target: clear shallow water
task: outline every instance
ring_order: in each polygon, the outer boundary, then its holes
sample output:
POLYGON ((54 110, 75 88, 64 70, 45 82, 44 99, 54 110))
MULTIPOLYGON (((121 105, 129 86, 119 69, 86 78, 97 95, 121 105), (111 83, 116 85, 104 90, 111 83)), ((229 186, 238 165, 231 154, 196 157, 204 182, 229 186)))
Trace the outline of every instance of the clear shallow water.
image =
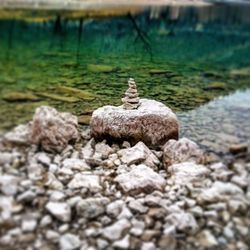
POLYGON ((212 151, 221 154, 226 153, 229 136, 232 142, 249 140, 249 111, 232 105, 238 103, 243 98, 236 93, 237 102, 232 100, 235 91, 242 90, 246 100, 244 104, 248 105, 249 91, 243 91, 250 87, 250 20, 248 16, 249 7, 220 5, 207 7, 157 7, 142 11, 135 11, 136 14, 130 15, 126 11, 118 16, 90 17, 80 12, 74 13, 40 11, 32 12, 28 11, 0 13, 0 129, 5 130, 30 119, 36 106, 51 105, 63 111, 69 111, 79 116, 81 124, 87 124, 92 111, 97 107, 107 104, 118 105, 125 90, 128 77, 134 77, 137 83, 140 95, 144 97, 159 100, 178 112, 181 123, 181 134, 195 140, 212 151), (213 99, 229 95, 224 99, 213 99), (239 122, 244 130, 238 127, 239 122))
POLYGON ((230 145, 234 144, 247 142, 250 146, 250 89, 243 91, 238 91, 228 96, 218 98, 198 108, 188 112, 178 113, 178 117, 180 122, 181 132, 182 136, 185 136, 195 141, 208 151, 215 153, 222 156, 228 153, 230 145))

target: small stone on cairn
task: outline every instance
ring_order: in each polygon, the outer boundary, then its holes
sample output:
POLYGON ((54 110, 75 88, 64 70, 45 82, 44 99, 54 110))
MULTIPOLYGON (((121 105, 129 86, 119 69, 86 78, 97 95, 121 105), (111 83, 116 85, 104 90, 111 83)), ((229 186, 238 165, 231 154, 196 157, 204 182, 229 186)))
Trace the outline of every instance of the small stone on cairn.
POLYGON ((123 107, 124 109, 129 110, 137 109, 140 105, 140 99, 137 90, 135 82, 133 78, 129 78, 128 83, 129 88, 128 89, 125 93, 125 97, 123 99, 122 97, 123 107))

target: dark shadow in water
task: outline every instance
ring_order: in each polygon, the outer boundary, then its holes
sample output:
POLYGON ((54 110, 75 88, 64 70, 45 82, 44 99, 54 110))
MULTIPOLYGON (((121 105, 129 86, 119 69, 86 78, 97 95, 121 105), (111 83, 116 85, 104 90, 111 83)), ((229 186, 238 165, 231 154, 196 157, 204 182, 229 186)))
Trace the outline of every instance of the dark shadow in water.
POLYGON ((82 34, 83 22, 83 18, 81 18, 79 19, 78 34, 77 44, 76 57, 76 62, 77 66, 79 64, 80 52, 80 47, 82 34))
POLYGON ((56 20, 54 24, 54 29, 53 30, 54 34, 61 34, 62 33, 62 29, 61 16, 59 15, 57 15, 56 20))
POLYGON ((150 60, 153 61, 153 56, 152 47, 150 43, 149 39, 147 35, 144 31, 141 30, 136 21, 134 17, 129 13, 128 15, 127 15, 133 26, 133 27, 137 34, 137 36, 136 40, 139 39, 141 40, 145 49, 150 56, 150 60))
POLYGON ((8 47, 6 56, 7 62, 10 59, 11 55, 11 51, 13 47, 13 36, 15 24, 15 20, 13 18, 10 23, 9 31, 8 36, 8 47))

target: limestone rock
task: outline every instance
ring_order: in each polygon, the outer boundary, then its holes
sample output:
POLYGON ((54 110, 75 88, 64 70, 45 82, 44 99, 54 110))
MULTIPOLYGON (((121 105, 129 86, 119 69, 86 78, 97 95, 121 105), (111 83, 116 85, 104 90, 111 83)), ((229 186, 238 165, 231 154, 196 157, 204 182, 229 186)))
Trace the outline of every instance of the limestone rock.
POLYGON ((33 117, 31 139, 32 143, 39 145, 41 145, 44 150, 54 152, 62 152, 63 150, 68 144, 77 140, 79 135, 77 129, 78 125, 77 121, 77 117, 69 113, 59 113, 56 109, 45 106, 37 108, 33 117))
POLYGON ((0 177, 0 190, 3 194, 8 195, 15 195, 17 192, 18 188, 18 184, 20 180, 20 178, 15 176, 9 175, 3 175, 1 176, 0 177))
POLYGON ((118 151, 118 155, 121 157, 121 161, 126 164, 129 165, 134 164, 138 164, 143 162, 146 165, 152 168, 156 168, 157 165, 159 165, 159 161, 158 159, 143 142, 138 142, 134 147, 126 149, 121 149, 123 150, 118 151))
POLYGON ((230 195, 230 199, 232 199, 233 196, 239 197, 237 196, 243 195, 243 190, 236 185, 232 183, 226 183, 219 181, 215 181, 211 187, 203 190, 201 194, 200 194, 198 198, 201 203, 208 202, 216 202, 220 201, 227 200, 230 195))
POLYGON ((204 230, 197 235, 198 241, 201 246, 210 248, 215 246, 219 244, 218 243, 216 239, 212 233, 208 230, 204 230))
POLYGON ((13 160, 13 156, 12 153, 4 152, 0 152, 0 165, 2 166, 6 164, 11 164, 13 160))
POLYGON ((129 192, 131 191, 135 193, 146 192, 151 192, 156 189, 162 190, 164 188, 165 182, 164 178, 155 172, 150 168, 144 165, 137 165, 139 166, 134 167, 130 172, 118 175, 115 179, 115 182, 117 182, 124 192, 129 192))
POLYGON ((140 106, 136 109, 129 110, 123 109, 123 106, 116 107, 114 106, 104 106, 94 111, 90 122, 91 134, 97 139, 104 139, 122 141, 128 141, 134 144, 140 141, 144 142, 148 147, 158 147, 165 144, 170 139, 178 139, 178 124, 176 115, 167 107, 161 103, 153 100, 141 99, 140 102, 140 106))
POLYGON ((31 123, 27 123, 29 124, 23 124, 19 125, 13 129, 13 130, 9 132, 4 135, 4 141, 11 144, 22 145, 28 145, 30 141, 29 142, 29 138, 31 131, 31 123))
POLYGON ((175 226, 176 229, 181 231, 184 232, 189 232, 194 233, 197 231, 198 227, 197 223, 195 219, 191 213, 183 212, 175 212, 177 213, 172 213, 166 217, 165 221, 166 223, 164 227, 173 226, 175 226))
POLYGON ((165 167, 167 167, 173 164, 190 161, 192 162, 201 163, 203 159, 203 154, 198 145, 194 142, 186 138, 182 138, 178 141, 174 140, 170 140, 164 145, 163 152, 163 162, 165 167))
POLYGON ((83 187, 88 189, 91 191, 99 191, 103 188, 100 185, 100 180, 99 176, 91 174, 88 174, 79 173, 75 174, 73 179, 72 179, 68 185, 68 187, 72 189, 83 188, 83 187))
POLYGON ((98 158, 99 155, 99 158, 103 159, 107 159, 110 154, 113 153, 114 153, 114 151, 110 146, 105 143, 105 141, 104 141, 100 143, 97 143, 95 146, 95 153, 93 154, 96 154, 92 157, 97 158, 98 158))
POLYGON ((128 205, 128 206, 131 210, 132 211, 136 213, 140 213, 142 214, 147 212, 148 211, 148 207, 144 206, 139 200, 131 200, 128 205))
POLYGON ((182 162, 184 163, 175 164, 168 167, 168 170, 171 175, 171 179, 176 183, 174 184, 186 184, 190 182, 193 182, 200 181, 206 177, 210 172, 210 170, 206 167, 202 165, 199 165, 195 163, 191 162, 182 162))
POLYGON ((11 219, 13 207, 14 207, 14 198, 11 196, 6 196, 0 195, 0 217, 1 221, 3 221, 11 219))
POLYGON ((70 221, 71 217, 71 210, 68 204, 67 203, 59 202, 53 202, 51 201, 47 203, 46 208, 49 212, 59 220, 65 222, 66 222, 70 221))
POLYGON ((105 212, 105 206, 109 201, 109 199, 105 198, 88 198, 82 200, 77 203, 76 208, 77 214, 86 218, 88 218, 92 219, 97 217, 105 212))
POLYGON ((64 160, 62 164, 63 167, 68 168, 74 170, 85 171, 90 170, 90 167, 88 165, 85 161, 85 160, 76 159, 72 158, 68 158, 64 160))
POLYGON ((103 230, 102 235, 109 240, 113 241, 116 240, 120 239, 125 231, 129 229, 131 226, 130 222, 126 219, 121 219, 119 220, 113 224, 107 227, 103 228, 103 230))
POLYGON ((120 200, 115 200, 117 201, 114 201, 111 203, 107 205, 106 212, 110 217, 115 218, 119 215, 122 210, 122 209, 124 205, 124 201, 120 200))
POLYGON ((129 240, 130 236, 128 235, 127 234, 124 238, 115 242, 114 241, 113 247, 116 249, 129 249, 130 242, 129 240))
POLYGON ((81 242, 78 236, 74 235, 70 233, 67 233, 61 236, 59 241, 60 247, 61 250, 72 250, 79 249, 81 245, 81 242))
POLYGON ((37 226, 37 221, 34 219, 25 219, 22 221, 22 225, 21 225, 23 233, 24 232, 31 232, 35 230, 37 226))
POLYGON ((152 242, 143 242, 142 245, 141 250, 156 250, 156 247, 154 243, 152 242))

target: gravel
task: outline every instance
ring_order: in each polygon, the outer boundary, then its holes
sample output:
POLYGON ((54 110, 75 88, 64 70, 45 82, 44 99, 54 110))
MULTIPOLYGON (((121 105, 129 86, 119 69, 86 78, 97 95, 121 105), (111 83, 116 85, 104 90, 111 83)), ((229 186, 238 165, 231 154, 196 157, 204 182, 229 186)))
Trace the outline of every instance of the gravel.
MULTIPOLYGON (((16 143, 12 133, 12 144, 7 146, 1 138, 0 169, 0 249, 29 249, 48 250, 58 249, 67 250, 80 249, 140 249, 144 250, 162 249, 166 246, 170 249, 186 250, 199 249, 247 249, 250 244, 249 232, 250 224, 250 164, 246 158, 236 159, 229 164, 221 162, 198 164, 194 162, 183 162, 164 168, 162 160, 163 150, 151 150, 141 143, 135 147, 140 153, 132 155, 133 147, 129 143, 125 142, 120 145, 103 142, 95 142, 93 138, 85 136, 74 145, 69 146, 60 153, 48 153, 33 145, 16 143)), ((80 131, 84 136, 88 131, 80 131)), ((14 134, 18 138, 18 129, 14 134)))

